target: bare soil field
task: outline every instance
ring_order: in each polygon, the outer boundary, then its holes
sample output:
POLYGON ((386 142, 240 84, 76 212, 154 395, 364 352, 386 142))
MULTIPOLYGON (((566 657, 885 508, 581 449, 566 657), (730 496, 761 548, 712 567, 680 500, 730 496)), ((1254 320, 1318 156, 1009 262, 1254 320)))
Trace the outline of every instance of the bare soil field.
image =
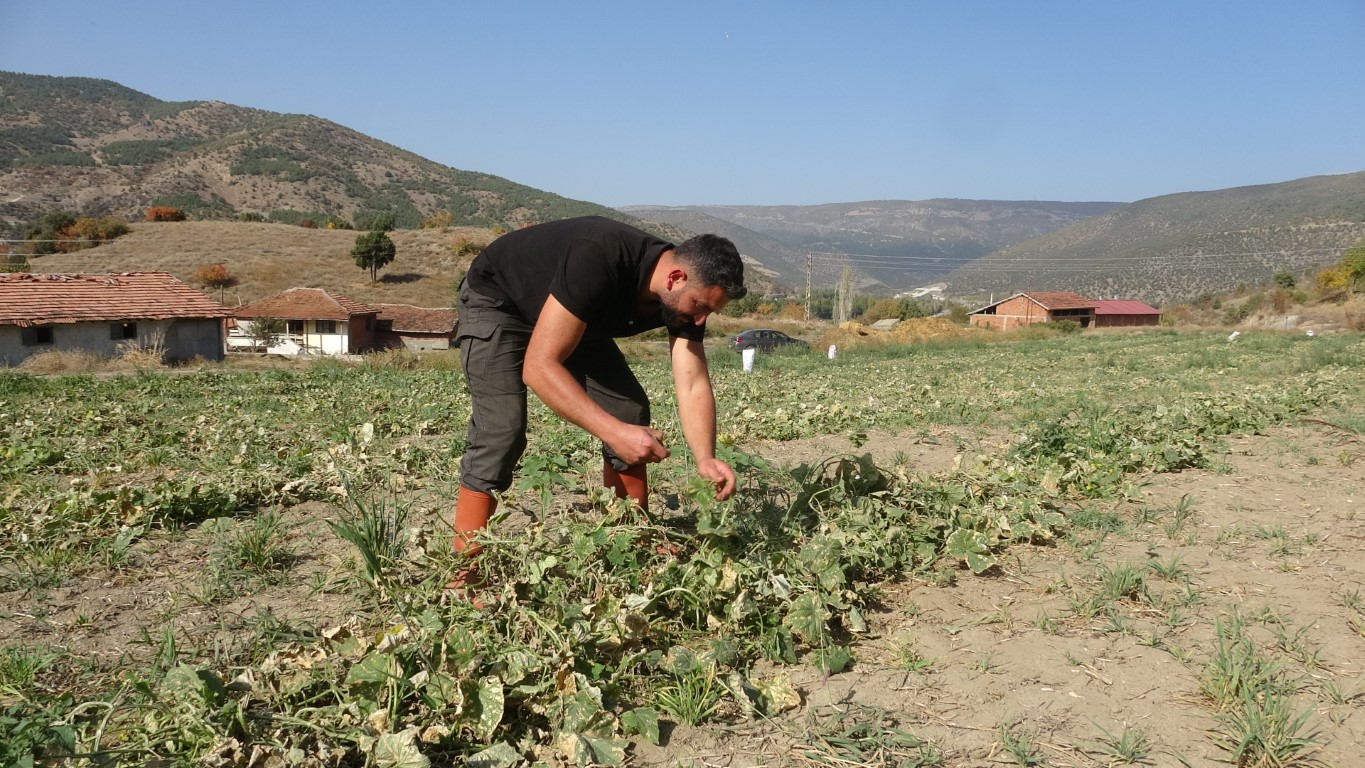
MULTIPOLYGON (((885 584, 881 606, 853 645, 855 661, 848 671, 826 676, 808 665, 765 670, 791 679, 802 705, 770 720, 729 716, 698 727, 664 727, 660 745, 636 742, 628 762, 646 766, 830 766, 885 765, 1211 766, 1227 764, 1228 752, 1218 746, 1220 709, 1208 691, 1220 647, 1234 644, 1233 632, 1293 680, 1289 704, 1317 745, 1289 764, 1365 765, 1365 681, 1361 677, 1365 646, 1365 456, 1353 436, 1309 420, 1259 436, 1230 438, 1212 468, 1150 477, 1139 498, 1094 507, 1095 520, 1051 546, 1011 546, 999 566, 979 577, 964 569, 942 571, 932 580, 885 584)), ((109 670, 155 657, 168 637, 191 638, 201 647, 230 646, 265 623, 341 626, 365 609, 350 592, 327 584, 355 552, 325 526, 337 510, 312 501, 287 510, 299 552, 286 582, 225 603, 207 599, 203 573, 220 520, 176 537, 151 538, 135 546, 135 567, 92 573, 57 589, 0 594, 0 642, 40 642, 68 649, 96 669, 109 670)), ((947 428, 915 433, 872 432, 862 447, 831 436, 752 446, 759 455, 785 465, 868 451, 880 462, 896 456, 927 475, 996 449, 1009 436, 947 428)), ((445 524, 446 500, 434 491, 418 504, 418 529, 432 531, 445 524)))

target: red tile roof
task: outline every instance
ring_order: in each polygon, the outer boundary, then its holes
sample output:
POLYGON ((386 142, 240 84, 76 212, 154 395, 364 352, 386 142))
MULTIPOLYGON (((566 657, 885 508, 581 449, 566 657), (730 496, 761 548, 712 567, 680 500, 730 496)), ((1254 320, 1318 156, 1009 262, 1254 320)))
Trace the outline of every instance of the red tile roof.
POLYGON ((1047 309, 1052 310, 1085 308, 1095 306, 1096 302, 1085 298, 1075 293, 1063 291, 1053 291, 1051 292, 1027 292, 1023 294, 1047 309))
POLYGON ((316 288, 293 288, 282 292, 238 307, 232 310, 233 315, 240 318, 265 317, 301 320, 313 319, 332 320, 348 320, 352 315, 373 314, 377 311, 374 307, 316 288))
POLYGON ((156 320, 179 318, 223 318, 232 315, 228 309, 166 272, 132 272, 104 274, 66 274, 0 273, 0 324, 22 326, 113 321, 156 320))
POLYGON ((1137 300, 1098 300, 1094 302, 1096 308, 1095 315, 1160 315, 1162 311, 1137 300))
POLYGON ((436 334, 450 334, 454 332, 457 321, 457 313, 454 309, 427 308, 404 304, 375 304, 374 307, 379 310, 378 321, 391 321, 391 330, 397 332, 427 333, 436 334))

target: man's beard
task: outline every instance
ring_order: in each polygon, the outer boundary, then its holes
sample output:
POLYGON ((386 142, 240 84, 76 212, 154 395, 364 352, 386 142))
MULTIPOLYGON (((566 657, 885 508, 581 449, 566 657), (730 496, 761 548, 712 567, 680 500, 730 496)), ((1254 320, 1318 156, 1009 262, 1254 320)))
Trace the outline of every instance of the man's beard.
POLYGON ((660 315, 666 327, 676 327, 680 325, 678 313, 666 304, 660 306, 660 315))
POLYGON ((660 297, 660 315, 664 323, 665 327, 674 328, 685 325, 687 321, 680 315, 676 308, 676 299, 668 295, 660 297))

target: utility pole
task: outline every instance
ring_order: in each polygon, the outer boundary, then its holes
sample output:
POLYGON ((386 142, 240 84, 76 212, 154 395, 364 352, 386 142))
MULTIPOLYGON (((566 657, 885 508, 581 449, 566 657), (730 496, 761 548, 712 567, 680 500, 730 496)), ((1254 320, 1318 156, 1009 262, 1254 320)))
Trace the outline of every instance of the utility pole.
POLYGON ((813 252, 808 251, 807 260, 807 276, 805 297, 804 310, 804 321, 809 322, 811 318, 812 285, 813 269, 813 252))

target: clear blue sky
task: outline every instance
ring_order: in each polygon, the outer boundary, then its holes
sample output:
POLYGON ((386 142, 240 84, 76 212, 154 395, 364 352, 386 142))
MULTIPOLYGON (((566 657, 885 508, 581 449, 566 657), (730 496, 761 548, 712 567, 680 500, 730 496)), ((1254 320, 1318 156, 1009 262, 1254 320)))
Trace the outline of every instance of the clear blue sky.
POLYGON ((808 204, 879 199, 955 198, 1117 201, 1365 170, 1365 0, 951 1, 766 0, 701 2, 513 0, 403 2, 208 0, 163 4, 109 0, 0 0, 0 70, 106 78, 164 100, 214 99, 265 110, 318 115, 455 168, 485 172, 570 197, 606 204, 808 204))

